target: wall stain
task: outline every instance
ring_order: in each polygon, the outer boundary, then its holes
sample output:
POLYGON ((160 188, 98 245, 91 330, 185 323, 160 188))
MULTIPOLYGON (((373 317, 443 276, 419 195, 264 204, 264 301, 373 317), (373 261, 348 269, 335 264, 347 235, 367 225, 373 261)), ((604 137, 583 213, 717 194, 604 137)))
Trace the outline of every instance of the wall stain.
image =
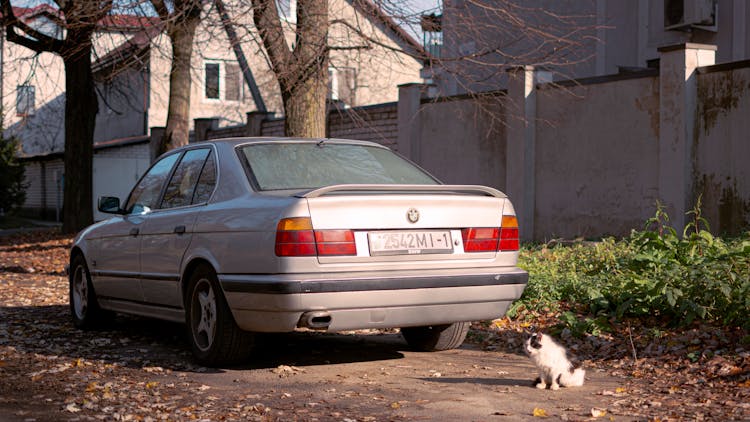
POLYGON ((649 94, 642 97, 635 97, 635 106, 637 110, 647 112, 649 116, 650 126, 654 135, 657 140, 659 139, 660 121, 660 98, 658 78, 654 78, 651 83, 651 89, 649 94))
POLYGON ((710 229, 714 234, 736 236, 750 229, 750 199, 744 200, 738 192, 736 181, 729 177, 721 178, 725 180, 716 180, 717 176, 713 174, 708 175, 702 174, 695 182, 695 193, 702 195, 703 215, 709 223, 710 229))
POLYGON ((746 85, 750 88, 742 74, 736 71, 717 73, 703 76, 698 81, 697 93, 698 97, 697 112, 704 131, 707 135, 715 124, 720 113, 725 113, 733 108, 737 107, 742 95, 746 89, 746 85))

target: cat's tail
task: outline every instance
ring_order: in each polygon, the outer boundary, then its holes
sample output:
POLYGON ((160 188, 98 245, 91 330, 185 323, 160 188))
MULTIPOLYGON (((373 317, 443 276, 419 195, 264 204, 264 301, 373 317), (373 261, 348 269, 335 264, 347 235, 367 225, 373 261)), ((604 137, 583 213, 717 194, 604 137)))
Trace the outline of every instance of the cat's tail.
POLYGON ((585 374, 585 370, 582 368, 577 368, 568 373, 564 375, 566 376, 561 377, 560 383, 564 386, 568 387, 581 386, 584 384, 585 374))

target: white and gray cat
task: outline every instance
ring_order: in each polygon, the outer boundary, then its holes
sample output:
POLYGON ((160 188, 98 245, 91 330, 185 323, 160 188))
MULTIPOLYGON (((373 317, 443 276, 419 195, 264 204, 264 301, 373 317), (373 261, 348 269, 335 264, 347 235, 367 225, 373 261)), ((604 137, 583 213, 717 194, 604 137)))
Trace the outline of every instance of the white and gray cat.
POLYGON ((584 382, 585 375, 585 371, 579 363, 569 357, 565 348, 559 344, 551 336, 541 333, 534 333, 525 341, 525 351, 532 361, 537 367, 539 371, 539 377, 534 382, 536 387, 540 389, 544 389, 548 386, 553 390, 557 390, 561 386, 567 387, 582 386, 584 382))

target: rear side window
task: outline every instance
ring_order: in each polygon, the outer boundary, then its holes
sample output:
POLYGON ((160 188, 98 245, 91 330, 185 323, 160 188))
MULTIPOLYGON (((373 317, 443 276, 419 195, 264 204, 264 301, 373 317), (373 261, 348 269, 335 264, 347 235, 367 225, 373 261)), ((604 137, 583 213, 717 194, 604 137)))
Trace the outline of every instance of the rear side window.
POLYGON ((256 183, 261 190, 303 190, 338 184, 429 184, 433 185, 438 183, 434 178, 409 162, 387 149, 372 146, 329 143, 297 143, 280 142, 276 143, 252 144, 241 147, 241 151, 246 159, 256 183))
POLYGON ((196 149, 185 152, 171 179, 167 187, 161 204, 161 208, 172 208, 190 205, 202 170, 210 151, 209 149, 196 149))
POLYGON ((192 204, 204 203, 208 201, 216 185, 216 165, 213 153, 209 153, 197 184, 192 200, 192 204))

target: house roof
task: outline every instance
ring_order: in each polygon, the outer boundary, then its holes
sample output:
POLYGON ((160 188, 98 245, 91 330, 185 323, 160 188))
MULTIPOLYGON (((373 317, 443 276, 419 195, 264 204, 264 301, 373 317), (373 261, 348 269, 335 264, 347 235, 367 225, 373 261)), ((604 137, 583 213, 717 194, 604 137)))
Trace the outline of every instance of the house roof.
POLYGON ((383 30, 385 34, 395 42, 407 53, 419 60, 425 60, 431 56, 418 41, 407 32, 390 16, 380 7, 371 0, 346 0, 351 6, 362 13, 383 30))
MULTIPOLYGON (((95 142, 93 146, 94 148, 94 153, 98 153, 100 151, 111 148, 124 147, 132 145, 141 144, 150 142, 150 136, 145 135, 131 137, 119 138, 105 141, 95 142)), ((25 155, 18 157, 23 161, 47 161, 57 159, 62 159, 64 155, 63 150, 39 154, 25 155)))
POLYGON ((126 68, 122 64, 141 63, 139 59, 148 50, 152 39, 157 36, 162 30, 162 25, 154 25, 141 30, 117 47, 95 61, 92 67, 93 73, 109 70, 110 72, 115 71, 119 68, 126 68))
MULTIPOLYGON (((117 47, 98 58, 93 65, 93 72, 98 72, 109 69, 111 72, 117 66, 127 63, 140 56, 148 47, 152 38, 162 31, 163 25, 158 17, 152 17, 129 14, 111 14, 106 16, 100 21, 98 30, 104 32, 110 32, 133 33, 131 37, 117 47)), ((61 26, 63 21, 60 9, 53 7, 48 4, 41 4, 34 7, 13 7, 13 11, 16 17, 29 23, 40 17, 44 17, 61 26)))
MULTIPOLYGON (((117 31, 138 30, 148 26, 157 25, 161 20, 157 17, 153 17, 131 14, 111 14, 106 16, 99 22, 100 30, 110 30, 117 31)), ((26 21, 30 21, 40 16, 44 16, 49 18, 59 24, 63 23, 61 10, 48 4, 41 4, 34 7, 13 7, 13 11, 16 18, 26 21)))

